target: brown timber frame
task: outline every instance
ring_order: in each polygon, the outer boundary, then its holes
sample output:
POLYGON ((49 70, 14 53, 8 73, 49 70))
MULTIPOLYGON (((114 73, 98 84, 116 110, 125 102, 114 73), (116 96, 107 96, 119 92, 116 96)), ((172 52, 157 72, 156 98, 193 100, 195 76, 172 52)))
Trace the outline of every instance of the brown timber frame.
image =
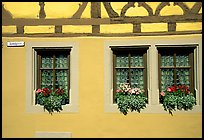
POLYGON ((3 37, 26 37, 28 36, 39 37, 43 36, 48 37, 55 37, 86 36, 111 36, 109 37, 116 36, 138 36, 161 35, 168 35, 191 34, 201 34, 203 30, 181 31, 176 31, 176 23, 183 23, 202 22, 202 14, 199 14, 199 12, 202 7, 202 2, 195 2, 194 6, 190 10, 184 2, 174 2, 174 6, 176 5, 180 7, 183 11, 183 15, 178 15, 160 16, 160 12, 165 6, 170 6, 170 2, 161 2, 157 7, 154 14, 151 7, 145 2, 137 2, 139 7, 144 7, 150 15, 146 16, 125 16, 127 10, 132 7, 135 7, 135 2, 128 2, 121 10, 120 16, 117 12, 115 12, 111 5, 111 2, 95 2, 91 2, 91 18, 81 18, 81 16, 86 7, 88 2, 83 2, 79 5, 79 9, 75 12, 71 18, 67 18, 47 19, 46 16, 46 12, 44 11, 44 7, 46 3, 42 2, 39 2, 40 8, 39 14, 39 18, 37 19, 13 18, 12 14, 4 8, 2 3, 2 26, 16 26, 17 32, 13 34, 3 33, 2 34, 3 37), (133 28, 131 33, 100 33, 100 25, 104 24, 132 24, 133 28), (168 31, 162 32, 141 32, 141 23, 168 23, 168 31), (92 25, 92 33, 62 33, 62 25, 92 25), (30 33, 24 34, 24 26, 47 26, 55 26, 55 30, 54 33, 30 33), (101 4, 103 4, 109 16, 109 18, 101 18, 101 4))

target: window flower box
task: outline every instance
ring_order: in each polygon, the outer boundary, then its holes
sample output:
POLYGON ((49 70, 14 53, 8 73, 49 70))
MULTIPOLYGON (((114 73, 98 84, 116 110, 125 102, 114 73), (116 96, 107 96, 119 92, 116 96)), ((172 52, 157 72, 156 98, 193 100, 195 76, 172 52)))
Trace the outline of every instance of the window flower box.
POLYGON ((48 89, 49 88, 42 88, 44 89, 40 89, 36 90, 36 96, 37 104, 41 105, 45 108, 43 109, 46 110, 52 115, 52 114, 54 111, 59 112, 63 110, 62 107, 62 105, 64 105, 68 103, 68 95, 64 93, 64 90, 59 88, 54 92, 53 91, 48 89))
POLYGON ((145 91, 138 88, 130 88, 130 85, 127 83, 124 84, 121 84, 119 89, 117 90, 116 91, 115 99, 118 106, 118 109, 125 115, 127 115, 129 111, 133 112, 134 111, 139 112, 146 107, 147 101, 147 97, 145 97, 144 92, 145 91))
POLYGON ((189 86, 183 85, 173 85, 171 86, 166 88, 166 91, 163 91, 159 94, 161 94, 161 96, 160 100, 163 105, 165 111, 167 111, 172 115, 173 115, 173 111, 176 111, 176 109, 181 110, 186 110, 184 111, 192 110, 194 105, 196 105, 196 100, 193 94, 194 93, 191 93, 188 87, 189 86))

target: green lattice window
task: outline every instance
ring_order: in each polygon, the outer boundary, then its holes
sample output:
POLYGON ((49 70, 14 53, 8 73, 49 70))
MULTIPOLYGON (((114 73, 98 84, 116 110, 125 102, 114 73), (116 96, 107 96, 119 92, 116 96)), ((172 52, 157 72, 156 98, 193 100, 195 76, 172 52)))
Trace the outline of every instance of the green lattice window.
MULTIPOLYGON (((70 81, 70 49, 61 49, 63 50, 57 49, 53 49, 55 50, 50 49, 46 49, 44 50, 41 49, 37 50, 37 88, 47 88, 51 89, 55 91, 57 88, 64 89, 64 91, 69 97, 70 81)), ((69 102, 67 99, 67 103, 69 102)))
POLYGON ((177 48, 179 47, 172 47, 166 48, 160 47, 162 48, 158 48, 159 54, 159 85, 160 91, 163 91, 168 87, 174 84, 179 85, 183 84, 188 86, 190 89, 190 91, 194 93, 194 48, 192 47, 183 47, 177 48))
MULTIPOLYGON (((118 47, 112 47, 113 53, 113 95, 113 100, 116 92, 116 91, 122 83, 129 83, 132 89, 133 88, 140 88, 140 89, 145 91, 145 95, 147 96, 147 48, 142 48, 144 49, 138 48, 138 49, 126 47, 122 48, 122 49, 118 47)), ((112 101, 116 102, 115 101, 115 100, 112 101)))

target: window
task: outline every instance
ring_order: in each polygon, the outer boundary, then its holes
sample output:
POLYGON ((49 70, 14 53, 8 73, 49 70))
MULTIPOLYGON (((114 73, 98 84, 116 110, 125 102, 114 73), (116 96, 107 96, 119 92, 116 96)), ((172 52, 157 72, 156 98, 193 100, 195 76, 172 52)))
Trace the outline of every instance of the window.
POLYGON ((177 85, 183 85, 183 84, 188 86, 191 92, 195 95, 194 86, 194 48, 196 47, 186 47, 182 46, 184 47, 167 47, 169 48, 162 47, 158 48, 158 52, 159 56, 158 55, 159 63, 158 61, 159 71, 159 90, 162 91, 163 91, 168 87, 174 84, 177 85))
POLYGON ((35 92, 37 88, 41 88, 46 87, 50 88, 55 89, 59 87, 64 88, 69 96, 66 104, 62 106, 64 110, 60 113, 65 113, 78 112, 78 97, 79 83, 78 85, 79 77, 79 50, 79 46, 76 42, 71 42, 58 39, 56 42, 50 42, 50 40, 45 39, 42 41, 27 41, 25 46, 26 50, 26 111, 30 113, 46 113, 41 105, 36 104, 36 94, 35 92))
MULTIPOLYGON (((140 88, 140 89, 145 91, 146 98, 147 96, 147 47, 143 48, 122 47, 123 48, 119 47, 113 46, 115 47, 111 47, 113 53, 113 97, 114 99, 116 92, 116 91, 122 83, 130 83, 128 84, 132 87, 130 88, 140 88)), ((115 102, 115 100, 113 99, 114 104, 115 102)))
MULTIPOLYGON (((54 91, 58 88, 63 89, 65 94, 67 94, 69 98, 70 76, 70 52, 71 48, 69 49, 36 49, 37 53, 37 88, 46 88, 50 89, 54 91)), ((66 101, 66 104, 70 103, 69 102, 68 98, 66 101)))

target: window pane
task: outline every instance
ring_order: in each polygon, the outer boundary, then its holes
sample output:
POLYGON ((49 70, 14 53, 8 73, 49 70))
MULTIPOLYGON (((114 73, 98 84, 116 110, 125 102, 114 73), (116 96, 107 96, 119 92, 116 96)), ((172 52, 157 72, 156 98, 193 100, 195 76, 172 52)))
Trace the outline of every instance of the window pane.
POLYGON ((181 55, 177 55, 176 58, 176 66, 189 66, 189 56, 186 54, 187 55, 183 54, 179 54, 181 55))
POLYGON ((54 88, 53 87, 53 71, 51 70, 42 70, 41 73, 41 88, 45 88, 46 87, 50 89, 54 88))
POLYGON ((143 79, 144 74, 143 69, 131 69, 131 87, 135 88, 138 87, 136 88, 144 89, 144 77, 143 79))
POLYGON ((56 70, 56 88, 64 89, 65 93, 68 93, 68 79, 67 70, 56 70))
POLYGON ((129 82, 128 78, 129 80, 128 73, 128 69, 116 69, 116 89, 118 89, 118 87, 119 87, 121 83, 129 83, 129 82))
POLYGON ((41 59, 42 60, 41 64, 42 62, 42 66, 40 67, 45 68, 52 68, 53 66, 53 57, 49 55, 43 55, 41 59))
POLYGON ((56 66, 55 64, 56 68, 68 68, 68 63, 67 62, 68 58, 67 60, 67 55, 63 54, 65 55, 61 54, 60 55, 56 55, 56 66))
POLYGON ((128 67, 129 65, 128 59, 128 55, 120 54, 116 56, 116 67, 128 67))
POLYGON ((174 80, 173 75, 174 77, 173 69, 162 69, 161 72, 161 91, 163 91, 168 87, 174 84, 174 80))
POLYGON ((184 84, 188 86, 190 86, 190 80, 189 76, 190 72, 189 74, 189 69, 178 69, 176 70, 177 76, 177 80, 176 78, 177 84, 184 84))
POLYGON ((162 55, 161 58, 161 66, 173 66, 173 55, 162 55))
POLYGON ((131 55, 131 58, 130 63, 131 67, 144 66, 143 57, 142 53, 141 55, 131 55))

